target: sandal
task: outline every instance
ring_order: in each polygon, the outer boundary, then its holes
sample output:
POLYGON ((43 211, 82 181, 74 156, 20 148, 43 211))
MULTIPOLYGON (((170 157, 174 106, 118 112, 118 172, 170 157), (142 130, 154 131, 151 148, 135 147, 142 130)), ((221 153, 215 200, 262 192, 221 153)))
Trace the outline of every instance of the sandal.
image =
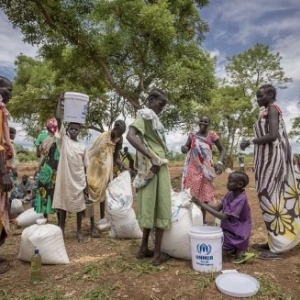
POLYGON ((10 269, 10 263, 7 259, 1 258, 0 259, 0 274, 2 274, 6 272, 10 269))
POLYGON ((264 244, 255 243, 257 244, 253 244, 252 247, 253 249, 261 251, 270 251, 270 249, 268 243, 262 243, 264 244))
POLYGON ((266 252, 261 252, 257 257, 258 259, 267 260, 280 260, 284 258, 279 254, 268 251, 267 252, 265 251, 266 252))
POLYGON ((164 253, 161 253, 161 254, 158 258, 153 260, 152 263, 153 266, 159 266, 165 262, 170 259, 170 256, 164 253))
POLYGON ((255 255, 257 254, 253 253, 247 252, 249 253, 244 253, 242 257, 237 259, 232 260, 232 263, 239 264, 245 263, 246 262, 255 257, 257 256, 255 255))
POLYGON ((153 257, 154 255, 154 251, 148 249, 145 251, 139 252, 136 256, 137 259, 141 259, 153 257))

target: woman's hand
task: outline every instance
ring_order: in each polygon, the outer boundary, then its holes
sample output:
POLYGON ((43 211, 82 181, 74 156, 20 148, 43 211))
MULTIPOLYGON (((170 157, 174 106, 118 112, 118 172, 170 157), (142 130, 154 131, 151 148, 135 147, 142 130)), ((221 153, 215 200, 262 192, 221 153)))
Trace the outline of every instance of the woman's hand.
POLYGON ((150 169, 150 171, 151 171, 155 174, 157 174, 160 170, 160 165, 157 159, 153 157, 150 160, 150 161, 152 165, 150 169))
POLYGON ((241 150, 245 150, 246 148, 250 146, 250 140, 246 140, 244 138, 240 144, 240 146, 241 150))
POLYGON ((215 170, 217 175, 220 175, 222 173, 223 169, 223 164, 219 162, 215 165, 215 170))
POLYGON ((184 155, 185 154, 189 151, 188 147, 184 145, 184 146, 181 147, 181 151, 184 155))
POLYGON ((1 179, 2 191, 4 192, 8 192, 12 190, 13 186, 12 180, 11 179, 9 175, 8 174, 4 174, 1 179))

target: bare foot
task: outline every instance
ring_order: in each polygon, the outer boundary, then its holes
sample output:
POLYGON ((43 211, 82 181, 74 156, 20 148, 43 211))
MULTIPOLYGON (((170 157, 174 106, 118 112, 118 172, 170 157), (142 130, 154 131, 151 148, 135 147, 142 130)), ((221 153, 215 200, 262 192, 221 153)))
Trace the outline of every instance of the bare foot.
POLYGON ((158 266, 170 259, 170 256, 164 253, 161 253, 158 257, 154 258, 153 262, 152 260, 152 265, 154 266, 158 266))
POLYGON ((96 238, 100 238, 100 235, 97 229, 94 227, 91 231, 91 237, 96 238))
POLYGON ((140 250, 137 255, 136 258, 138 259, 142 259, 152 257, 154 256, 154 251, 147 249, 143 250, 140 250))
POLYGON ((82 233, 77 233, 77 235, 78 243, 82 244, 86 242, 86 241, 83 236, 82 233))

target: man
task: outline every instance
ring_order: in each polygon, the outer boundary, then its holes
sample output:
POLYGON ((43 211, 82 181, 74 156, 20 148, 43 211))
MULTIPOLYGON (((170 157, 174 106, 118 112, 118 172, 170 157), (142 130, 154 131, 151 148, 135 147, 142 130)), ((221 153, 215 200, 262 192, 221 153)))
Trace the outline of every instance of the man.
POLYGON ((122 161, 123 163, 125 159, 127 159, 129 163, 130 173, 132 178, 135 175, 134 160, 131 154, 129 153, 128 148, 129 147, 124 147, 124 153, 121 153, 122 157, 122 161))
POLYGON ((31 194, 32 186, 32 184, 29 179, 28 175, 24 175, 22 176, 22 180, 19 184, 18 187, 18 191, 17 198, 20 199, 24 199, 28 197, 28 194, 31 194))

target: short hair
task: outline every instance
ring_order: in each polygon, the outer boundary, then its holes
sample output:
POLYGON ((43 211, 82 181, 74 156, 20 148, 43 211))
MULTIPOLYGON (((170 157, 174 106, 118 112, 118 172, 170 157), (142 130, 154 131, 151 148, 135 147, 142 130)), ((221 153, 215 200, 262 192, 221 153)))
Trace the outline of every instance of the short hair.
POLYGON ((264 89, 266 93, 272 93, 273 95, 273 97, 276 101, 276 98, 277 92, 275 87, 271 84, 265 84, 259 87, 261 88, 258 89, 264 89))
POLYGON ((0 77, 0 88, 4 86, 2 85, 6 82, 10 82, 8 83, 12 84, 12 81, 9 79, 5 77, 1 76, 0 77))
POLYGON ((126 125, 125 121, 118 119, 120 120, 116 120, 114 124, 114 126, 120 127, 123 128, 124 132, 126 131, 126 125))
POLYGON ((81 129, 82 124, 75 122, 70 122, 67 127, 68 129, 70 125, 78 125, 81 129))
POLYGON ((165 92, 162 90, 158 88, 155 88, 151 90, 147 98, 148 101, 152 98, 156 99, 162 96, 166 98, 167 98, 167 96, 166 92, 165 92))
POLYGON ((203 115, 199 117, 199 121, 204 117, 208 119, 210 124, 211 122, 210 116, 209 118, 207 115, 203 115))
POLYGON ((9 133, 12 134, 16 134, 16 129, 13 127, 9 127, 9 133))
POLYGON ((234 175, 238 177, 237 178, 238 180, 243 182, 243 188, 247 186, 249 183, 249 178, 247 174, 245 172, 241 171, 235 171, 231 173, 230 174, 230 175, 234 175))
POLYGON ((127 151, 128 149, 128 147, 124 147, 124 151, 127 151))

